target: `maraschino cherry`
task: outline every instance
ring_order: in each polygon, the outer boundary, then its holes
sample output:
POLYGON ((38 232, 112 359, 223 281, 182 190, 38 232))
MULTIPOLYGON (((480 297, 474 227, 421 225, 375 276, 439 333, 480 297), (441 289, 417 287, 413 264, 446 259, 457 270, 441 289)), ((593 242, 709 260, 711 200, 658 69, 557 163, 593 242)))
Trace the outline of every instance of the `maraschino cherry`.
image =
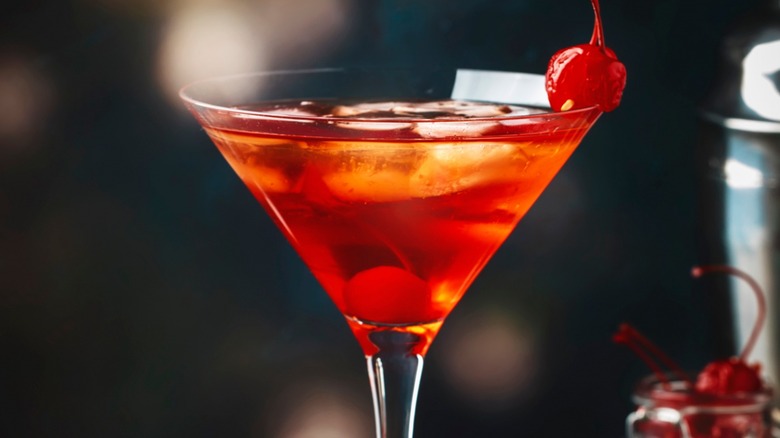
POLYGON ((614 110, 620 103, 626 81, 626 68, 617 58, 614 52, 605 45, 603 28, 598 0, 591 0, 595 16, 594 30, 590 42, 563 49, 554 54, 550 60, 546 74, 546 88, 549 101, 553 110, 560 111, 596 106, 603 111, 608 112, 614 110))
POLYGON ((434 321, 442 317, 441 313, 432 306, 432 293, 427 283, 415 275, 402 268, 391 266, 379 266, 358 273, 347 282, 344 288, 344 296, 346 308, 346 313, 363 321, 382 323, 422 323, 434 321))
POLYGON ((670 369, 672 374, 682 381, 687 382, 693 393, 705 396, 723 396, 761 392, 765 387, 760 374, 761 368, 759 363, 748 364, 747 359, 754 346, 765 320, 765 300, 762 290, 755 280, 742 271, 729 266, 718 265, 695 267, 692 271, 692 275, 697 278, 706 273, 715 272, 726 273, 737 277, 747 282, 756 296, 758 307, 758 315, 751 335, 739 356, 714 361, 705 366, 694 381, 688 376, 666 355, 635 329, 627 324, 622 324, 612 340, 626 345, 637 353, 648 365, 662 384, 668 385, 669 380, 660 365, 653 356, 663 365, 670 369))
POLYGON ((760 391, 764 385, 760 375, 760 364, 756 363, 751 365, 747 363, 747 358, 750 354, 760 333, 765 319, 766 305, 764 296, 760 287, 752 277, 737 269, 727 266, 706 266, 693 269, 692 273, 695 278, 709 272, 721 272, 736 276, 749 284, 757 300, 758 314, 751 334, 740 355, 723 360, 714 361, 707 365, 698 376, 695 387, 698 392, 709 394, 724 395, 745 392, 753 392, 760 391))

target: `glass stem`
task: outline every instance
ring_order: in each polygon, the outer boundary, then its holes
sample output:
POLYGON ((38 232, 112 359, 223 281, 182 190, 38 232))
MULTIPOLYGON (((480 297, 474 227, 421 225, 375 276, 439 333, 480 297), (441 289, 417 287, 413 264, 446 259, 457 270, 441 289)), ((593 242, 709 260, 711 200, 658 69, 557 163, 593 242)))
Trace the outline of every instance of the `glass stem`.
POLYGON ((411 352, 419 339, 415 334, 390 331, 374 332, 368 337, 379 349, 378 353, 367 357, 368 370, 373 396, 377 438, 412 438, 416 403, 419 385, 423 366, 423 356, 411 352))

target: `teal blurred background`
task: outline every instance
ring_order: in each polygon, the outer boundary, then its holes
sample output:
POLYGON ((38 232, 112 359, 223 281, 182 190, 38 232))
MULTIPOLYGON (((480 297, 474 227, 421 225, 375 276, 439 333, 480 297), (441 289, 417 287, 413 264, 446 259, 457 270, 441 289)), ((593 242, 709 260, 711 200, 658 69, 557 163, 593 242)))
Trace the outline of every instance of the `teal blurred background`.
MULTIPOLYGON (((0 13, 0 437, 206 437, 339 438, 371 436, 371 400, 362 355, 343 320, 276 229, 175 96, 178 88, 193 79, 248 70, 340 66, 401 66, 440 65, 543 73, 552 52, 589 40, 593 21, 588 0, 317 0, 174 0, 12 0, 0 13)), ((584 436, 621 437, 634 383, 649 371, 635 356, 609 340, 620 322, 631 321, 688 369, 732 350, 708 295, 689 278, 690 267, 697 262, 693 158, 697 132, 697 107, 712 82, 720 34, 756 1, 717 0, 602 1, 607 41, 628 68, 628 83, 622 106, 602 119, 451 315, 429 353, 421 387, 416 437, 584 436)))

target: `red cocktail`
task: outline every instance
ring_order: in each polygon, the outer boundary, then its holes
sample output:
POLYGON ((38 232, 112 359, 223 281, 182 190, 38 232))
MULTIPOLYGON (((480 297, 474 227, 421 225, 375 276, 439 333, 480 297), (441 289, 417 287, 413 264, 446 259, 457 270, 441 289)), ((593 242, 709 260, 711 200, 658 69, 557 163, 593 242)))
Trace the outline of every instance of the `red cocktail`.
POLYGON ((597 0, 591 0, 595 17, 592 41, 559 51, 551 58, 546 76, 469 70, 330 70, 266 73, 203 81, 184 88, 180 95, 241 179, 267 211, 345 317, 366 355, 374 399, 377 437, 411 438, 415 405, 424 356, 444 320, 491 257, 576 148, 601 113, 618 107, 626 80, 625 68, 606 45, 597 0))
POLYGON ((443 322, 477 275, 579 144, 602 110, 595 106, 555 113, 546 108, 545 76, 468 70, 424 72, 345 70, 324 70, 257 74, 195 83, 181 91, 185 102, 238 175, 257 198, 344 315, 366 354, 373 389, 378 437, 411 437, 416 396, 424 355, 443 322))
POLYGON ((338 102, 287 102, 241 109, 270 115, 253 121, 248 129, 245 119, 225 117, 218 126, 206 126, 207 131, 229 163, 276 222, 351 325, 367 356, 377 352, 377 347, 367 338, 370 332, 390 330, 416 334, 412 353, 424 354, 442 322, 483 267, 568 158, 599 113, 591 109, 553 116, 526 108, 448 100, 432 102, 390 102, 352 105, 338 102), (279 134, 284 116, 308 120, 279 134))

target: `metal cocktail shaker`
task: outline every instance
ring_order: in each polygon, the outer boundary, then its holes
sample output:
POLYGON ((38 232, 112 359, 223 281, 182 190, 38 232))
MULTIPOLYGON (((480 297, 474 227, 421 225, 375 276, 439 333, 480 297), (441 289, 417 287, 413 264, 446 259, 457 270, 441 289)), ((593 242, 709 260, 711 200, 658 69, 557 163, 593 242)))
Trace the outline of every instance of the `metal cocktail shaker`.
MULTIPOLYGON (((765 289, 767 301, 767 322, 750 359, 760 361, 775 388, 774 412, 780 412, 780 296, 780 0, 766 1, 739 21, 723 42, 718 76, 711 94, 702 107, 697 161, 698 220, 696 225, 699 233, 700 257, 704 263, 727 263, 747 272, 765 289)), ((757 315, 755 299, 744 283, 727 279, 718 285, 727 291, 723 295, 729 297, 727 318, 733 321, 733 327, 725 328, 721 335, 734 340, 734 353, 740 351, 751 331, 757 315)))

